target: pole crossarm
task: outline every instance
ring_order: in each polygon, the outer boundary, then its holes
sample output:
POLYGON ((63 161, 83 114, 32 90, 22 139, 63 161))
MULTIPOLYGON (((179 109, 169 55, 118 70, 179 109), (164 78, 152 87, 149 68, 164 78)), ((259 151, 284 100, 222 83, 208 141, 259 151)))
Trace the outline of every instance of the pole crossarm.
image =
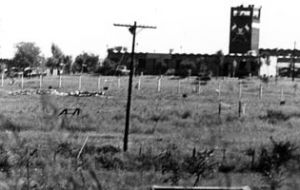
POLYGON ((133 74, 134 70, 134 55, 135 45, 136 29, 139 28, 156 29, 156 27, 155 26, 151 26, 137 25, 135 21, 133 25, 127 24, 113 24, 114 26, 119 27, 128 27, 130 32, 132 35, 133 36, 132 45, 131 60, 129 68, 130 72, 129 76, 128 89, 128 96, 126 110, 126 117, 124 135, 123 151, 126 152, 128 148, 128 140, 130 121, 130 115, 131 99, 133 74))
MULTIPOLYGON (((144 28, 153 29, 157 29, 157 27, 155 26, 153 26, 139 25, 134 26, 137 28, 144 28)), ((114 26, 119 27, 132 27, 135 25, 125 24, 113 24, 114 26)))

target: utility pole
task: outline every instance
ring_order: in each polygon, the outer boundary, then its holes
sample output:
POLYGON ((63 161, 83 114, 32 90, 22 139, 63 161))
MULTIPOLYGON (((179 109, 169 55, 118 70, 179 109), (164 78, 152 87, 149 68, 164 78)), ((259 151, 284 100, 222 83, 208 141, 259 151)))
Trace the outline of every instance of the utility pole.
POLYGON ((296 44, 296 40, 294 43, 294 47, 292 57, 292 81, 296 80, 295 79, 295 58, 296 44))
POLYGON ((126 118, 124 135, 123 146, 123 151, 126 152, 128 148, 128 137, 129 133, 130 115, 131 100, 132 86, 132 82, 134 66, 134 53, 135 45, 136 29, 139 28, 156 29, 156 27, 154 26, 147 26, 137 25, 136 20, 133 25, 125 24, 114 24, 114 26, 119 27, 125 27, 129 28, 130 33, 133 35, 132 48, 131 57, 130 68, 129 66, 130 72, 129 76, 128 91, 128 95, 126 111, 126 118))

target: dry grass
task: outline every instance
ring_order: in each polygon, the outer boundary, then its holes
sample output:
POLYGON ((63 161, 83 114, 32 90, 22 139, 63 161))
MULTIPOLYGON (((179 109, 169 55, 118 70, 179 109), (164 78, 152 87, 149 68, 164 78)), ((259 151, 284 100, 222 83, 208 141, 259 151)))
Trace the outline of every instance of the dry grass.
MULTIPOLYGON (((157 77, 151 76, 145 76, 142 80, 142 87, 140 91, 134 88, 132 100, 131 124, 129 140, 129 150, 128 154, 118 153, 101 158, 97 155, 92 148, 90 153, 84 151, 80 161, 75 159, 86 137, 90 136, 85 149, 107 145, 121 148, 122 144, 125 119, 125 109, 127 97, 127 77, 121 77, 121 88, 117 89, 117 79, 113 77, 102 77, 102 86, 108 86, 107 97, 69 97, 28 95, 20 96, 7 96, 7 90, 17 90, 20 86, 20 81, 16 81, 13 85, 9 85, 7 80, 1 91, 0 96, 1 111, 0 126, 3 130, 0 134, 1 143, 8 152, 10 175, 0 175, 0 180, 5 181, 11 187, 23 180, 24 187, 28 181, 28 172, 31 183, 36 182, 39 189, 51 188, 58 189, 87 189, 88 187, 96 189, 146 189, 153 184, 162 184, 169 183, 163 180, 167 177, 154 169, 140 170, 134 169, 138 163, 130 163, 127 158, 134 157, 145 153, 155 156, 163 152, 171 145, 176 146, 182 155, 191 155, 194 148, 199 151, 203 149, 215 149, 215 157, 217 161, 222 162, 224 148, 226 152, 225 156, 236 169, 230 173, 230 177, 224 177, 222 173, 217 172, 212 176, 200 180, 199 184, 206 185, 227 185, 229 178, 232 185, 249 185, 255 187, 260 187, 266 184, 258 173, 237 171, 248 163, 244 152, 249 148, 257 149, 270 143, 269 137, 273 136, 276 140, 287 140, 299 146, 299 137, 300 112, 298 108, 300 101, 299 95, 295 94, 295 83, 285 79, 280 79, 276 85, 275 80, 263 85, 263 99, 258 98, 260 80, 256 79, 247 80, 243 81, 243 93, 242 100, 246 104, 246 115, 238 118, 238 97, 239 89, 238 80, 230 79, 209 81, 207 85, 201 87, 201 95, 194 91, 197 86, 194 79, 184 79, 181 83, 181 94, 177 93, 177 79, 163 78, 161 93, 157 92, 157 77), (22 156, 28 155, 36 149, 39 155, 35 158, 30 158, 30 166, 26 168, 26 163, 20 166, 21 170, 17 170, 17 164, 22 156), (82 109, 82 114, 78 116, 72 116, 58 117, 58 113, 65 108, 78 108, 82 109), (221 99, 227 106, 223 107, 221 116, 218 115, 218 95, 216 90, 221 82, 221 99), (105 169, 103 165, 95 165, 95 159, 106 159, 114 161, 110 167, 105 169), (280 93, 282 87, 285 93, 285 105, 280 105, 280 93), (61 145, 65 148, 63 152, 56 152, 61 145), (9 128, 9 122, 16 129, 9 128)), ((61 91, 70 91, 78 89, 78 76, 64 76, 61 91)), ((82 90, 96 91, 98 77, 82 76, 82 90)), ((46 77, 43 82, 44 88, 52 87, 58 89, 58 77, 46 77)), ((25 79, 24 87, 31 89, 39 87, 39 79, 25 79)), ((194 181, 184 174, 177 183, 185 185, 193 185, 194 181)), ((297 176, 297 172, 293 172, 292 176, 297 176)), ((134 85, 138 79, 134 78, 134 85)))

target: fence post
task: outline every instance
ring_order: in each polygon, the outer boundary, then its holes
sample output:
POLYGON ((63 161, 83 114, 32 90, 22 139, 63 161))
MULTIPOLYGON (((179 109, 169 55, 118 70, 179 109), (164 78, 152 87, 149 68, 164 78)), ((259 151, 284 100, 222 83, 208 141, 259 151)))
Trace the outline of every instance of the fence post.
POLYGON ((218 109, 218 113, 220 117, 221 115, 221 108, 222 110, 221 104, 221 100, 217 101, 219 102, 218 109))
POLYGON ((157 87, 157 91, 160 92, 161 88, 161 75, 158 79, 157 87))
POLYGON ((42 87, 42 75, 40 73, 40 83, 39 88, 41 91, 42 87))
POLYGON ((238 105, 238 116, 241 117, 242 109, 242 104, 241 100, 239 100, 238 105))
POLYGON ((263 88, 262 84, 260 84, 259 91, 259 99, 262 99, 263 92, 263 88))
POLYGON ((118 88, 119 90, 121 85, 120 82, 120 76, 118 76, 118 88))
POLYGON ((243 98, 242 97, 242 85, 243 84, 239 83, 239 99, 243 98))
POLYGON ((142 89, 141 88, 141 80, 142 74, 139 78, 138 83, 138 90, 142 89))
POLYGON ((1 81, 1 86, 4 87, 4 72, 2 72, 1 81))
POLYGON ((99 93, 101 90, 101 76, 99 74, 97 86, 98 88, 99 93))
POLYGON ((78 90, 81 90, 81 81, 82 83, 81 79, 82 81, 81 77, 82 77, 80 74, 79 79, 79 83, 78 90))
POLYGON ((181 82, 179 77, 178 82, 177 91, 179 95, 181 92, 181 82))
POLYGON ((202 93, 201 92, 201 83, 199 79, 198 84, 198 94, 202 93))
POLYGON ((21 88, 23 91, 24 85, 24 79, 23 74, 22 72, 21 81, 21 88))
POLYGON ((219 81, 218 88, 218 98, 220 102, 221 99, 221 83, 219 81))
POLYGON ((62 86, 62 77, 63 76, 59 75, 59 88, 63 87, 62 86))
POLYGON ((284 99, 284 95, 283 88, 281 88, 280 101, 283 101, 284 99))

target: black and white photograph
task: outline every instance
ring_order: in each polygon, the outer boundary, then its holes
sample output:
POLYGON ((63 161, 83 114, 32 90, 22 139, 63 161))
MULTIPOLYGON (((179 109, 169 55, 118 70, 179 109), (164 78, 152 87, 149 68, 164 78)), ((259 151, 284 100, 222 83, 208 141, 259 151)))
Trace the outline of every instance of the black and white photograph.
POLYGON ((300 190, 300 88, 300 25, 300 1, 294 0, 105 0, 0 0, 0 190, 300 190))

